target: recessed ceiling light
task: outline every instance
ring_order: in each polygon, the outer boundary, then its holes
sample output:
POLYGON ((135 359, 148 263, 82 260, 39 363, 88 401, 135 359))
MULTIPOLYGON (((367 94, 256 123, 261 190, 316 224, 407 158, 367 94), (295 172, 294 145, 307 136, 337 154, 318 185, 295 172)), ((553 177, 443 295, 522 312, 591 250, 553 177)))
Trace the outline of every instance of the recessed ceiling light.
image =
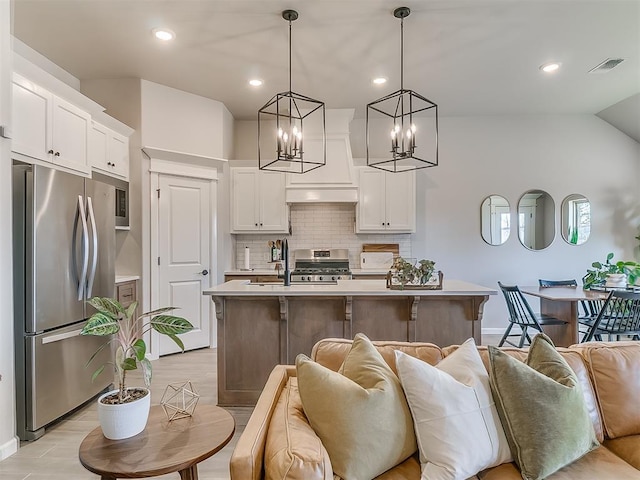
POLYGON ((387 82, 387 79, 383 77, 376 77, 378 78, 374 78, 372 81, 374 84, 379 85, 383 84, 387 82))
POLYGON ((549 63, 541 65, 539 68, 546 73, 551 73, 557 71, 560 67, 561 64, 556 62, 552 62, 554 63, 549 63))
POLYGON ((261 86, 263 85, 263 81, 259 79, 251 79, 250 81, 249 79, 249 84, 252 86, 256 87, 261 86))
POLYGON ((160 28, 156 28, 151 31, 156 39, 164 41, 169 41, 174 39, 175 38, 175 34, 172 30, 160 28))

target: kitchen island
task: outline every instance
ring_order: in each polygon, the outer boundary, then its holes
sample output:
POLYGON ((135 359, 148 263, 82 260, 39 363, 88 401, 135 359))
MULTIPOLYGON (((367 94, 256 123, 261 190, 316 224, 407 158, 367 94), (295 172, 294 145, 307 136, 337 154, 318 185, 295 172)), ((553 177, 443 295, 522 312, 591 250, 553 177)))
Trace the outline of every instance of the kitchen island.
POLYGON ((204 291, 204 295, 211 295, 216 308, 218 361, 218 404, 222 406, 255 405, 270 372, 276 364, 293 364, 298 353, 310 355, 313 345, 321 339, 330 337, 351 338, 360 331, 373 340, 385 340, 430 342, 443 346, 461 343, 470 337, 481 344, 481 323, 484 303, 498 291, 458 280, 444 280, 442 290, 391 290, 386 288, 384 280, 342 280, 335 284, 298 284, 287 287, 276 284, 251 283, 247 280, 233 280, 204 291))

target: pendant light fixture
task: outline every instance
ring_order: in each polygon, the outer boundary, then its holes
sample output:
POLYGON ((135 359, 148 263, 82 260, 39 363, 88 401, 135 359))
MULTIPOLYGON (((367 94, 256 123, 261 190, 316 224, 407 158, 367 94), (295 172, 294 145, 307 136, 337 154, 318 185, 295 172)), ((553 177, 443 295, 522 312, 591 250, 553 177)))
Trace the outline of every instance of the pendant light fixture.
POLYGON ((305 173, 320 167, 326 164, 325 106, 323 102, 292 91, 291 57, 292 45, 291 25, 298 17, 298 13, 293 10, 282 11, 282 17, 289 22, 289 90, 275 95, 258 111, 258 155, 259 169, 292 173, 305 173), (312 140, 312 149, 305 144, 305 140, 312 140))
POLYGON ((404 19, 410 15, 409 7, 398 7, 393 13, 395 17, 400 19, 401 33, 400 68, 400 90, 367 104, 366 117, 366 157, 368 166, 392 172, 399 172, 438 166, 438 108, 436 104, 414 91, 404 88, 404 19))

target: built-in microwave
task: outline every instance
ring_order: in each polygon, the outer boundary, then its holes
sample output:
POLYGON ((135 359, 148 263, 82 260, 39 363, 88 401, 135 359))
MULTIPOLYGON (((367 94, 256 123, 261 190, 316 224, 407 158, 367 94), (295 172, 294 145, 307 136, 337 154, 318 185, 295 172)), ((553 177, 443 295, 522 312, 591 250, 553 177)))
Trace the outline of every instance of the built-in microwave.
POLYGON ((115 190, 115 223, 116 229, 126 230, 130 226, 129 217, 129 183, 123 180, 122 180, 96 172, 92 172, 92 177, 94 180, 114 186, 115 190))

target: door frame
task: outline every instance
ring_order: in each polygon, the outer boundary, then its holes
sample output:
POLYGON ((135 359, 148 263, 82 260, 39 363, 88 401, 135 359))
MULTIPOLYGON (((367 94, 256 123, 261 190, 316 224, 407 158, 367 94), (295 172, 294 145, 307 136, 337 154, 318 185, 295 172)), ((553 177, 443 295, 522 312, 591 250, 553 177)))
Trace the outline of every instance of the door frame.
MULTIPOLYGON (((209 287, 217 269, 217 195, 218 173, 217 168, 184 164, 184 163, 156 159, 152 157, 149 164, 150 182, 150 307, 151 310, 164 306, 159 304, 160 280, 160 271, 157 261, 159 254, 159 205, 157 193, 161 175, 190 178, 210 181, 210 211, 211 215, 209 252, 210 258, 210 264, 209 287)), ((217 344, 215 313, 213 302, 209 302, 209 321, 211 326, 210 331, 209 348, 216 348, 217 344)), ((150 334, 149 349, 146 356, 150 359, 157 359, 159 355, 159 334, 152 330, 150 334)))

